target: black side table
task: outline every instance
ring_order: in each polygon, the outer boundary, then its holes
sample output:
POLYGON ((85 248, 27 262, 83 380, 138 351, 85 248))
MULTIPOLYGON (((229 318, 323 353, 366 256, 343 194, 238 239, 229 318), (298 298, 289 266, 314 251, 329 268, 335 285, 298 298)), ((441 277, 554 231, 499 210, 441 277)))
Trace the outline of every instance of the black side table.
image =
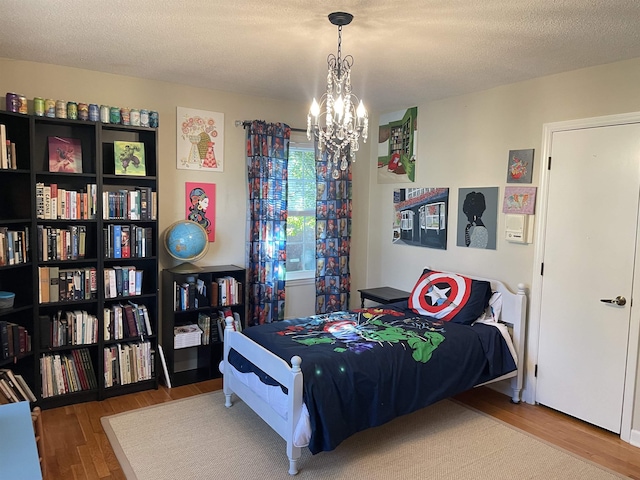
POLYGON ((365 298, 381 304, 386 304, 393 303, 408 299, 411 293, 390 287, 376 287, 378 288, 363 289, 359 289, 361 300, 361 308, 364 308, 365 298))

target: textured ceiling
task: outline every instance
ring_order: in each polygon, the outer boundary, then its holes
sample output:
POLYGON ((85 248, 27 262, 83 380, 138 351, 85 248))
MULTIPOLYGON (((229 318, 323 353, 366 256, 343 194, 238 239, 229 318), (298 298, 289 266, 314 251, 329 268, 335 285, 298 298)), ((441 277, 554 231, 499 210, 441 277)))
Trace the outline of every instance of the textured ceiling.
POLYGON ((342 53, 354 56, 352 79, 355 94, 363 98, 368 109, 382 112, 400 109, 433 100, 574 69, 640 57, 640 0, 345 0, 340 2, 319 0, 183 0, 0 0, 0 57, 48 63, 261 96, 306 101, 324 91, 327 54, 337 52, 337 28, 329 23, 326 15, 337 10, 354 14, 353 22, 343 28, 342 53))

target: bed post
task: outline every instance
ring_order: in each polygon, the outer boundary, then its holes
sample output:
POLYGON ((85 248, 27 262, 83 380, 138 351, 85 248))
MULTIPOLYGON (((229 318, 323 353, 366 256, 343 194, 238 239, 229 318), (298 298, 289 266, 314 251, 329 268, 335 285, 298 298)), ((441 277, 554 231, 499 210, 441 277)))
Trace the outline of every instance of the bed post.
POLYGON ((297 462, 301 455, 301 448, 294 445, 294 432, 302 411, 302 393, 303 377, 301 367, 302 358, 294 355, 291 359, 291 369, 292 379, 290 389, 288 393, 289 410, 287 448, 287 453, 290 464, 288 474, 295 475, 298 473, 297 462))
POLYGON ((226 376, 224 370, 225 366, 227 365, 230 348, 229 343, 227 338, 229 333, 234 331, 233 322, 233 318, 228 316, 225 320, 224 341, 224 347, 223 362, 221 362, 221 366, 220 370, 223 375, 223 392, 225 396, 225 407, 230 408, 232 405, 232 392, 226 380, 226 376))
POLYGON ((525 288, 525 284, 519 283, 517 293, 516 304, 514 310, 513 335, 515 342, 515 346, 517 354, 517 375, 511 381, 513 391, 513 395, 511 399, 512 403, 519 403, 521 399, 521 392, 523 384, 523 377, 525 365, 525 343, 526 321, 526 315, 527 301, 525 288))

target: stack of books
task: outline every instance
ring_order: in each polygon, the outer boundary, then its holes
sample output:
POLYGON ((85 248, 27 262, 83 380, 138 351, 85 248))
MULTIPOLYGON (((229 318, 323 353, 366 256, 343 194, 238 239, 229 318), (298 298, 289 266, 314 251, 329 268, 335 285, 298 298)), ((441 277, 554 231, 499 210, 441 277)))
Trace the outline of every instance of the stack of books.
POLYGON ((201 344, 203 331, 196 324, 186 324, 188 325, 176 326, 174 328, 174 349, 178 349, 202 345, 201 344))

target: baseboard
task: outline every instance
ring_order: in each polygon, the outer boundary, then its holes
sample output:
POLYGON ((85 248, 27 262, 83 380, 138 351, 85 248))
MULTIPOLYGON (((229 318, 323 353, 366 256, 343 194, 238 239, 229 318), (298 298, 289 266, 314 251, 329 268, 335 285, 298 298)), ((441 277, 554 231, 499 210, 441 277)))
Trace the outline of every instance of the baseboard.
POLYGON ((634 446, 636 447, 640 447, 640 430, 632 429, 631 432, 630 439, 629 443, 634 446))

